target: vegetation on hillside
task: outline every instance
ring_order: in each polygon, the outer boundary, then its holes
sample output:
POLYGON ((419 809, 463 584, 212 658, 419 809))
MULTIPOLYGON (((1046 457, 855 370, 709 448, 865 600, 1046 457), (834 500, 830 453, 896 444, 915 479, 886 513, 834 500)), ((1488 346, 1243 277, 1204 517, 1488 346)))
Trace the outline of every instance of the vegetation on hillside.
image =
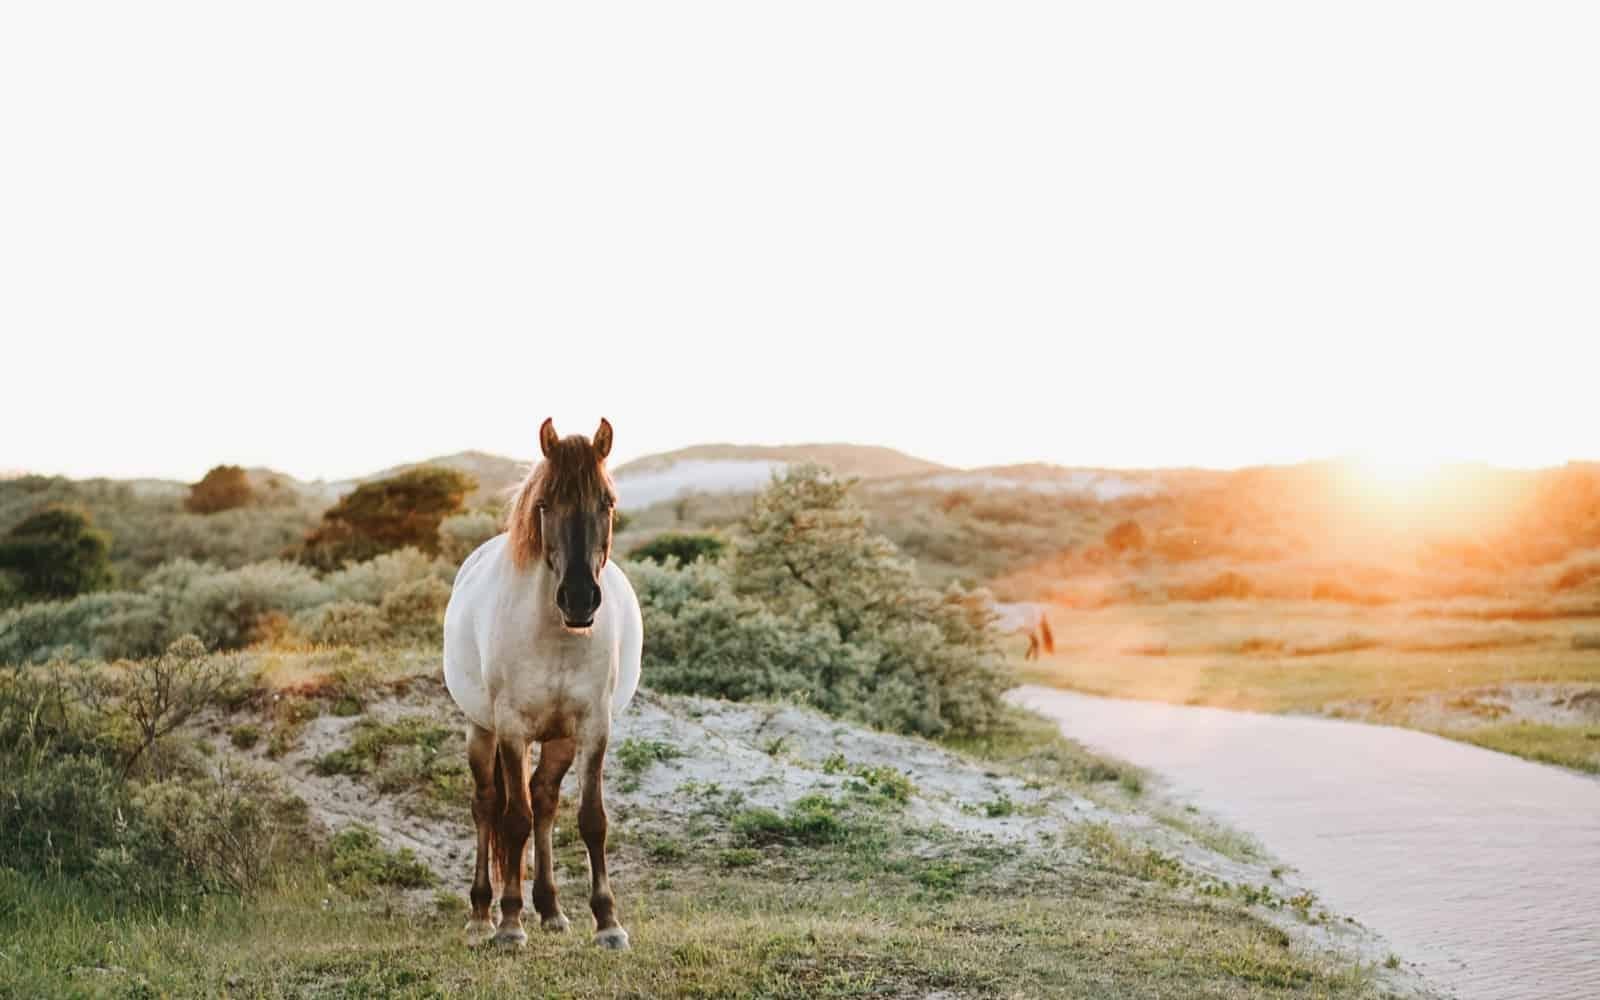
POLYGON ((254 491, 246 471, 238 465, 218 465, 209 470, 201 480, 192 485, 183 505, 188 512, 199 514, 212 514, 245 506, 254 499, 254 491))
POLYGON ((45 600, 71 597, 105 585, 113 579, 109 561, 110 540, 105 533, 94 529, 87 515, 71 508, 51 506, 31 515, 12 527, 0 540, 0 572, 10 577, 7 585, 0 589, 0 606, 19 600, 45 600))
POLYGON ((409 546, 432 554, 439 550, 439 527, 443 520, 461 511, 466 497, 476 486, 471 477, 452 469, 420 466, 389 478, 362 484, 324 513, 319 527, 307 537, 299 555, 304 562, 327 570, 409 546))

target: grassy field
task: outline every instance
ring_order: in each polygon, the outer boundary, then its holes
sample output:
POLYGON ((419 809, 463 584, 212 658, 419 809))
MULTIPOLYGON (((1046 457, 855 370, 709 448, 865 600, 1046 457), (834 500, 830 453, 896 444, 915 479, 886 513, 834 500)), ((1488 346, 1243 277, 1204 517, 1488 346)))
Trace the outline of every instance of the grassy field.
POLYGON ((1172 602, 1053 613, 1058 651, 1026 667, 1028 679, 1095 694, 1259 711, 1329 714, 1413 727, 1524 757, 1600 773, 1600 673, 1600 620, 1584 617, 1533 618, 1497 612, 1492 602, 1463 600, 1370 607, 1323 602, 1251 601, 1172 602))
POLYGON ((318 885, 291 887, 250 904, 217 900, 184 913, 112 913, 71 885, 6 876, 0 899, 6 946, 0 965, 0 993, 9 996, 494 996, 685 996, 708 997, 1036 996, 1351 997, 1377 995, 1370 974, 1292 949, 1285 933, 1239 909, 1172 897, 1135 879, 1110 873, 1088 879, 1048 869, 1022 883, 1003 880, 956 894, 937 888, 938 878, 889 860, 845 879, 827 852, 810 859, 803 883, 764 874, 761 868, 718 870, 716 858, 701 857, 631 867, 626 915, 635 946, 625 956, 601 952, 582 933, 534 937, 523 954, 470 951, 462 942, 455 896, 440 912, 412 912, 392 901, 331 900, 318 885))
POLYGON ((435 841, 471 848, 459 738, 431 650, 314 649, 246 653, 237 665, 252 687, 234 689, 215 713, 173 737, 166 754, 216 766, 225 758, 274 772, 330 823, 372 818, 377 842, 352 847, 326 823, 307 831, 300 863, 284 866, 263 889, 131 903, 78 879, 0 867, 0 996, 489 996, 507 992, 540 997, 1384 997, 1381 962, 1313 943, 1313 935, 1338 933, 1339 921, 1267 870, 1255 847, 1199 816, 1148 800, 1138 773, 1063 741, 1048 724, 1021 722, 1005 736, 943 747, 841 724, 801 711, 649 696, 631 712, 650 730, 617 744, 611 765, 613 877, 634 950, 618 956, 589 943, 584 856, 567 796, 556 827, 557 869, 573 933, 535 936, 522 954, 465 947, 465 850, 431 870, 397 843, 435 841), (780 790, 727 747, 742 738, 791 782, 808 768, 826 791, 780 790), (953 767, 988 789, 958 802, 934 783, 953 767), (1255 879, 1217 877, 1208 852, 1245 859, 1255 879), (1000 841, 981 831, 1012 824, 1042 831, 1032 839, 1000 841))

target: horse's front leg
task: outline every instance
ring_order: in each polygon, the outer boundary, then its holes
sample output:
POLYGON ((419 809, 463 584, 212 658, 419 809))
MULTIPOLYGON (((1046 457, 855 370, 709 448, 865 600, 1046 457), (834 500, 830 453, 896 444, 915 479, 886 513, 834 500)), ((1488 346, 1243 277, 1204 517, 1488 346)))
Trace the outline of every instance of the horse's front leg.
POLYGON ((465 930, 469 945, 482 944, 493 935, 494 929, 489 910, 494 895, 489 871, 495 845, 495 826, 503 809, 502 795, 496 785, 495 739, 491 730, 469 723, 467 738, 467 757, 474 784, 472 811, 477 837, 474 876, 470 892, 471 914, 465 930))
POLYGON ((617 920, 615 902, 609 882, 606 866, 607 817, 603 800, 603 773, 608 734, 603 734, 596 740, 589 741, 583 755, 581 799, 579 814, 579 828, 588 852, 591 877, 591 909, 596 922, 595 943, 603 948, 620 950, 629 948, 628 934, 617 920))
POLYGON ((576 751, 576 740, 569 738, 542 743, 539 761, 532 778, 530 791, 533 809, 535 874, 532 898, 544 931, 565 932, 571 924, 561 910, 558 900, 553 861, 552 830, 558 809, 561 783, 573 761, 576 751))
POLYGON ((533 827, 533 819, 528 762, 529 739, 500 733, 498 737, 498 754, 505 800, 503 810, 498 818, 495 840, 502 879, 501 896, 501 920, 494 936, 495 944, 508 947, 524 947, 528 938, 521 923, 524 903, 522 886, 528 839, 533 827))

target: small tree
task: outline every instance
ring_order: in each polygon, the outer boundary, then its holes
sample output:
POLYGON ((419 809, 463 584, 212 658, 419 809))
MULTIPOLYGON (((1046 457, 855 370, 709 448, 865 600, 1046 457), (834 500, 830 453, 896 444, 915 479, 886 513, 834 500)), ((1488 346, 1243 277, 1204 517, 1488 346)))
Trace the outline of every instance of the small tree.
POLYGON ((49 507, 16 524, 0 543, 0 569, 11 570, 18 582, 16 586, 23 596, 34 599, 54 599, 67 598, 108 585, 112 577, 109 561, 110 539, 106 534, 94 529, 86 513, 63 507, 49 507))
POLYGON ((192 485, 183 506, 191 513, 210 514, 246 506, 254 497, 254 490, 244 469, 236 465, 219 465, 208 471, 200 481, 192 485))
POLYGON ((865 718, 887 728, 933 736, 949 732, 980 733, 995 727, 1001 717, 1000 695, 1009 684, 1008 670, 983 596, 954 587, 942 593, 920 584, 910 562, 902 558, 892 543, 868 529, 864 512, 849 498, 850 482, 836 479, 818 465, 792 467, 758 498, 745 526, 748 537, 733 565, 734 590, 807 628, 821 629, 857 654, 823 661, 820 685, 836 702, 827 710, 865 718))
POLYGON ((669 559, 676 559, 680 564, 687 565, 702 559, 717 560, 725 551, 728 545, 721 537, 707 533, 665 533, 635 548, 630 553, 630 558, 652 561, 662 565, 669 559))
POLYGON ((464 498, 477 487, 474 478, 453 469, 426 466, 406 471, 393 477, 364 484, 338 501, 323 517, 322 523, 306 540, 302 548, 302 560, 323 569, 333 569, 346 562, 362 560, 409 545, 434 555, 439 552, 441 521, 462 509, 464 498))

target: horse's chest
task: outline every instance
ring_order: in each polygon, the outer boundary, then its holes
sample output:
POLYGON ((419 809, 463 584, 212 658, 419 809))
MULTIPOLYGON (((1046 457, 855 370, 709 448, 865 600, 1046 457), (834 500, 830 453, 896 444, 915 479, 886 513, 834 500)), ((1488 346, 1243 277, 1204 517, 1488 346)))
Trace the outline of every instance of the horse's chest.
POLYGON ((496 714, 512 713, 520 717, 531 738, 539 740, 561 739, 574 736, 582 720, 607 704, 609 667, 588 651, 545 650, 544 655, 509 665, 497 672, 501 682, 492 695, 496 703, 496 714))

